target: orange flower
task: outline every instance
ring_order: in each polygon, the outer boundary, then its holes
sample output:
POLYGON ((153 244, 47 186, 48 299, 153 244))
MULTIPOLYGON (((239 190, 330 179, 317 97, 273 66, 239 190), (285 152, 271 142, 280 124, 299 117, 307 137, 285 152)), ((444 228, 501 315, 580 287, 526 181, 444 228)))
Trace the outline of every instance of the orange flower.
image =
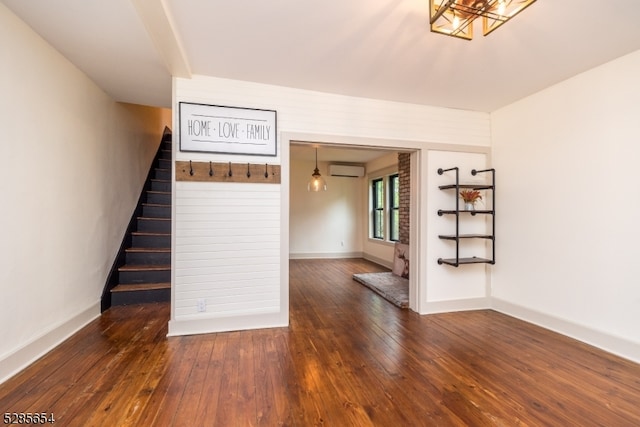
POLYGON ((466 190, 466 189, 460 191, 460 195, 465 203, 471 203, 475 204, 478 200, 482 200, 482 196, 478 190, 466 190))

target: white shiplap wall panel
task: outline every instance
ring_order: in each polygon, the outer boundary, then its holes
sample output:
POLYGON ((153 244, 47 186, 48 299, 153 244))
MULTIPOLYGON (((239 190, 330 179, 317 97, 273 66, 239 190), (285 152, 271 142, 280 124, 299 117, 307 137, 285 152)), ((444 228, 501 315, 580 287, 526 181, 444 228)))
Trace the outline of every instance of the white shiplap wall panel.
MULTIPOLYGON (((238 277, 229 275, 226 280, 210 275, 207 277, 201 277, 199 283, 185 284, 180 293, 183 298, 179 299, 181 304, 186 300, 190 298, 195 298, 237 295, 250 294, 252 295, 256 293, 255 287, 251 285, 251 282, 257 280, 263 280, 267 278, 274 278, 278 275, 275 272, 268 274, 264 272, 258 272, 250 273, 246 272, 237 276, 238 277)), ((274 285, 268 286, 264 284, 261 288, 261 292, 265 292, 272 294, 276 290, 274 285)), ((211 303, 214 304, 220 304, 219 299, 211 303)))
MULTIPOLYGON (((196 75, 189 79, 175 79, 179 101, 185 101, 234 106, 277 110, 277 132, 286 131, 409 141, 485 146, 490 146, 490 115, 486 113, 345 96, 284 87, 237 81, 196 75)), ((199 153, 179 153, 185 161, 199 153)), ((237 161, 253 161, 249 158, 237 161)), ((269 163, 278 163, 270 158, 269 163)))
MULTIPOLYGON (((237 191, 228 191, 223 188, 218 190, 218 198, 214 199, 207 198, 210 193, 210 183, 192 182, 195 188, 191 188, 182 186, 181 191, 181 195, 185 202, 185 206, 194 205, 201 206, 209 204, 214 205, 218 205, 221 200, 226 200, 225 205, 251 205, 255 204, 254 200, 262 200, 266 205, 277 206, 277 201, 272 198, 270 192, 258 190, 252 192, 253 199, 249 200, 237 197, 237 191)), ((237 189, 240 184, 228 184, 237 189)), ((259 184, 262 186, 273 184, 259 184)))
POLYGON ((196 214, 183 214, 184 221, 194 227, 208 228, 210 224, 214 223, 225 224, 232 228, 237 227, 242 227, 243 221, 252 221, 268 228, 278 228, 279 218, 278 214, 266 214, 259 212, 240 212, 237 210, 220 208, 220 210, 225 210, 229 212, 223 212, 209 213, 205 212, 196 214))
MULTIPOLYGON (((239 251, 228 252, 223 250, 216 252, 212 251, 203 253, 202 259, 198 260, 180 261, 180 268, 176 269, 177 276, 182 277, 196 276, 200 274, 219 274, 228 270, 232 274, 236 274, 240 275, 255 268, 260 268, 263 272, 265 266, 272 265, 265 262, 262 254, 268 250, 255 250, 246 251, 244 255, 239 251), (224 253, 225 257, 220 259, 218 256, 219 253, 224 253), (209 260, 215 255, 218 259, 214 261, 209 260), (256 261, 259 257, 261 262, 256 261), (246 264, 251 261, 251 265, 246 264), (240 266, 241 271, 238 271, 240 266)), ((194 248, 195 252, 199 248, 194 248)))
MULTIPOLYGON (((185 278, 185 282, 193 278, 201 277, 203 281, 215 276, 222 277, 229 277, 233 278, 240 277, 248 273, 255 272, 259 273, 271 270, 275 270, 274 265, 265 263, 251 262, 256 258, 260 252, 256 251, 253 257, 235 258, 238 260, 244 260, 244 265, 234 265, 238 263, 231 262, 223 265, 220 260, 226 259, 222 256, 218 256, 219 259, 214 262, 209 262, 209 260, 203 260, 201 265, 195 266, 187 265, 183 268, 176 268, 176 278, 179 279, 185 278)), ((178 293, 180 290, 180 282, 177 288, 178 293)))
MULTIPOLYGON (((242 247, 243 244, 253 245, 257 242, 263 242, 266 244, 272 243, 273 236, 269 235, 257 235, 253 236, 247 235, 233 235, 231 232, 235 230, 227 230, 226 234, 219 233, 221 234, 207 236, 205 235, 193 235, 183 234, 184 238, 183 241, 185 245, 189 244, 194 246, 203 245, 210 247, 216 244, 223 244, 228 245, 230 244, 220 240, 232 235, 234 238, 233 248, 237 247, 243 250, 247 250, 247 247, 242 247)), ((183 260, 190 259, 185 256, 190 254, 181 253, 178 259, 183 260)), ((198 230, 186 230, 193 233, 198 233, 198 230)), ((217 249, 213 251, 217 253, 217 249)), ((212 232, 210 229, 208 232, 212 232)))
MULTIPOLYGON (((228 258, 233 258, 234 255, 240 259, 250 257, 256 252, 265 251, 270 249, 275 250, 279 250, 279 243, 270 241, 257 239, 253 242, 249 242, 239 243, 235 241, 231 242, 226 242, 219 239, 210 243, 198 243, 200 244, 186 243, 180 245, 183 254, 191 253, 205 257, 212 253, 216 253, 225 252, 229 254, 228 258), (260 245, 260 249, 255 247, 260 245)), ((185 260, 185 257, 179 257, 180 260, 185 260)), ((193 239, 189 237, 187 240, 193 239)))
MULTIPOLYGON (((245 265, 246 256, 238 255, 240 256, 232 257, 230 251, 229 256, 222 258, 215 256, 221 250, 200 250, 200 247, 194 246, 194 250, 187 252, 188 247, 181 247, 182 253, 175 258, 179 262, 177 268, 191 268, 193 262, 207 261, 206 262, 208 266, 226 265, 230 266, 241 265, 245 265)), ((262 255, 259 260, 253 260, 255 265, 264 264, 270 264, 273 260, 270 258, 277 259, 280 254, 266 254, 262 255)), ((273 250, 268 251, 273 253, 273 250)))
POLYGON ((274 184, 177 182, 176 187, 175 210, 176 211, 174 317, 207 316, 218 317, 260 313, 277 313, 280 308, 280 185, 274 184), (199 299, 206 302, 206 310, 203 314, 197 310, 199 299))

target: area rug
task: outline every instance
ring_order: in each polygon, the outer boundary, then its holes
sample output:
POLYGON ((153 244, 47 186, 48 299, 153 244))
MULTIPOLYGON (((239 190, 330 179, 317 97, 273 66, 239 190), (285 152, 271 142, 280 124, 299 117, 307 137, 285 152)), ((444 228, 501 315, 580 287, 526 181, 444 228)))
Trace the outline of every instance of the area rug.
POLYGON ((361 273, 352 275, 354 280, 373 290, 388 301, 401 308, 408 308, 409 302, 409 280, 396 275, 391 272, 377 272, 375 273, 361 273))

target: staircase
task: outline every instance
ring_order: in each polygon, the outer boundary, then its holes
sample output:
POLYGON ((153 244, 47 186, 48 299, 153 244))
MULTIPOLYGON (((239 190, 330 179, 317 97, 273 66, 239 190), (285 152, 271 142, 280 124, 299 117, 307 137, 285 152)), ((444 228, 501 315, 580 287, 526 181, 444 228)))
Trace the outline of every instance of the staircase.
POLYGON ((166 132, 161 143, 150 172, 133 219, 124 241, 124 256, 119 257, 125 263, 117 268, 117 284, 110 289, 110 305, 124 305, 148 302, 169 301, 171 293, 171 194, 172 150, 171 133, 166 132))

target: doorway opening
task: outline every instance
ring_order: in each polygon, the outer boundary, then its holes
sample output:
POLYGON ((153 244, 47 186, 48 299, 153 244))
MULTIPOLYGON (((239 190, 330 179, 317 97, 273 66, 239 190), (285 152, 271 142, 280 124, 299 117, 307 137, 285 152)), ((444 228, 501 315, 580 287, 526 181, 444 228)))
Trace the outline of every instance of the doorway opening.
MULTIPOLYGON (((332 139, 307 138, 291 136, 283 139, 283 166, 288 172, 289 181, 283 189, 283 196, 287 198, 288 259, 362 258, 392 270, 394 265, 394 256, 399 242, 408 246, 408 258, 419 259, 419 244, 416 223, 418 217, 419 179, 419 149, 392 144, 388 141, 372 145, 370 140, 342 143, 332 139), (307 192, 307 184, 315 167, 316 149, 318 167, 327 183, 327 191, 318 193, 307 192), (381 181, 385 184, 381 193, 384 200, 381 212, 374 212, 372 205, 372 183, 381 181), (332 172, 346 170, 335 165, 361 167, 362 173, 343 176, 332 172), (401 197, 403 206, 396 204, 401 197), (400 178, 399 174, 407 174, 406 178, 400 178)), ((409 308, 418 311, 419 282, 418 278, 419 262, 409 263, 408 276, 409 308)))

